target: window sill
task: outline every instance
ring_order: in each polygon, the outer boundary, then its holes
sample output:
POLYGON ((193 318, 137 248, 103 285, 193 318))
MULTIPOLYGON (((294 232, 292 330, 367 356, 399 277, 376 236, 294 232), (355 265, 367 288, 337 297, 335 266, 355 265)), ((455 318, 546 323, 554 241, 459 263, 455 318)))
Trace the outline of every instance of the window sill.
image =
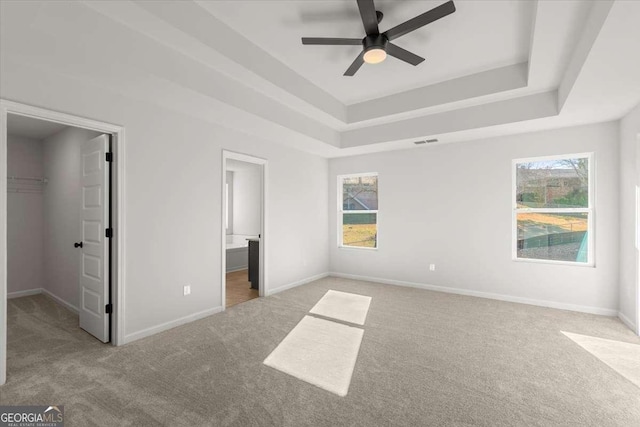
POLYGON ((375 248, 365 247, 349 246, 340 245, 339 244, 338 249, 353 250, 375 251, 379 250, 378 249, 377 247, 375 248))
POLYGON ((558 265, 572 266, 579 267, 588 267, 595 268, 595 263, 585 263, 566 261, 549 260, 526 258, 512 258, 512 261, 518 262, 531 263, 547 264, 558 265))

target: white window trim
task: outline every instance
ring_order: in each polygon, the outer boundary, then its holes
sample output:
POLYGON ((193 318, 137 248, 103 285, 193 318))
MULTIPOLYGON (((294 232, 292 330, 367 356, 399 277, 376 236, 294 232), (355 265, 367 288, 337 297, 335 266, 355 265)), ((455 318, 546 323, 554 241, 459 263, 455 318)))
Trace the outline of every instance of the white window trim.
MULTIPOLYGON (((345 246, 343 243, 343 213, 345 212, 343 209, 343 204, 342 183, 345 178, 379 176, 378 172, 367 172, 365 173, 360 173, 337 175, 337 225, 338 223, 337 232, 338 249, 352 250, 377 251, 380 245, 379 232, 379 221, 380 219, 379 210, 350 210, 346 213, 376 213, 376 247, 374 248, 357 246, 345 246)), ((379 198, 378 200, 378 209, 379 207, 379 198)))
POLYGON ((512 160, 512 260, 518 262, 538 263, 575 266, 582 267, 595 267, 595 200, 596 196, 595 187, 595 172, 596 166, 593 152, 583 153, 523 158, 512 160), (517 196, 517 164, 544 161, 562 160, 570 158, 587 158, 589 163, 588 178, 589 204, 587 208, 517 208, 516 198, 517 196), (528 213, 528 212, 551 213, 588 213, 588 243, 587 262, 567 261, 522 258, 518 257, 517 250, 517 213, 528 213))

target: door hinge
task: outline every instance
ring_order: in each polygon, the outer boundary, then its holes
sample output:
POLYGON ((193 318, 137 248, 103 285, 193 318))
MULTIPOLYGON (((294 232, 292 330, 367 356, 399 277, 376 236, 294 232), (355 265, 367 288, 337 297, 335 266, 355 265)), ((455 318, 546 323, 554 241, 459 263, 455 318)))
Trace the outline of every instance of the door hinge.
POLYGON ((113 160, 113 156, 112 152, 106 152, 105 154, 105 158, 106 162, 112 162, 113 160))
POLYGON ((108 314, 112 314, 113 310, 113 307, 111 303, 110 303, 105 306, 105 313, 108 314))
POLYGON ((113 229, 111 228, 106 228, 105 231, 105 237, 110 238, 114 237, 113 236, 113 229))

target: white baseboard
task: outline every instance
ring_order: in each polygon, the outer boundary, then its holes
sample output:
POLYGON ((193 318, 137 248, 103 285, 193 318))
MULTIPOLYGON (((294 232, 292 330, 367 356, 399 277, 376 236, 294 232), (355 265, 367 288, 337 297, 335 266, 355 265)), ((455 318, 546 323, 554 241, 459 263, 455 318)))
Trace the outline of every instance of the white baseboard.
MULTIPOLYGON (((132 342, 173 328, 215 314, 219 313, 223 311, 223 307, 219 306, 211 309, 206 310, 196 313, 155 326, 147 328, 124 336, 124 345, 132 342)), ((272 295, 279 292, 329 276, 329 273, 323 273, 310 277, 285 285, 279 287, 275 289, 268 291, 266 295, 272 295)))
POLYGON ((220 306, 205 310, 167 322, 138 331, 124 336, 124 344, 126 344, 176 327, 193 321, 198 320, 223 311, 223 307, 220 306))
POLYGON ((74 305, 64 300, 46 289, 42 288, 37 288, 28 290, 13 292, 7 294, 8 299, 34 295, 43 294, 49 297, 58 303, 64 306, 76 314, 80 313, 79 312, 78 308, 74 305))
POLYGON ((618 318, 628 327, 635 333, 637 333, 636 325, 627 317, 621 312, 618 312, 618 318))
POLYGON ((64 306, 73 312, 77 314, 79 313, 79 308, 74 305, 64 300, 46 289, 43 288, 42 291, 43 294, 49 297, 58 303, 64 306))
POLYGON ((308 283, 327 277, 331 274, 329 273, 322 273, 317 275, 306 278, 295 282, 280 286, 276 288, 267 290, 266 297, 289 289, 308 283))
POLYGON ((7 299, 17 298, 22 297, 40 294, 43 292, 43 288, 34 288, 36 289, 32 289, 20 291, 11 292, 7 293, 7 299))
POLYGON ((484 298, 525 304, 551 308, 608 316, 618 316, 618 310, 597 307, 585 306, 542 300, 531 299, 527 298, 479 291, 448 287, 431 285, 419 283, 378 278, 356 275, 333 272, 328 275, 335 277, 379 283, 417 288, 441 292, 484 298))

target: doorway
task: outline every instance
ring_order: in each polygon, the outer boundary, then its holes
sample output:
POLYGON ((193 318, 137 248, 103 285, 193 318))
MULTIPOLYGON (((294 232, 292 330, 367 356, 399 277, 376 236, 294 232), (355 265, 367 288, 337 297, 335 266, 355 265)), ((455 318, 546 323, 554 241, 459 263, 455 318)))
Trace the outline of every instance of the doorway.
POLYGON ((222 281, 222 307, 227 308, 265 295, 266 283, 265 249, 266 245, 265 226, 266 160, 224 150, 223 154, 222 177, 222 281))
POLYGON ((118 302, 122 298, 119 240, 121 206, 122 165, 116 165, 115 159, 123 144, 123 128, 3 100, 0 104, 0 175, 3 179, 0 191, 0 237, 3 249, 0 262, 0 314, 3 326, 0 330, 0 384, 4 383, 14 364, 7 367, 7 355, 11 353, 12 361, 19 360, 24 345, 16 331, 28 323, 35 338, 40 331, 45 336, 58 336, 64 341, 63 335, 70 331, 93 345, 100 343, 122 344, 123 315, 118 302))

